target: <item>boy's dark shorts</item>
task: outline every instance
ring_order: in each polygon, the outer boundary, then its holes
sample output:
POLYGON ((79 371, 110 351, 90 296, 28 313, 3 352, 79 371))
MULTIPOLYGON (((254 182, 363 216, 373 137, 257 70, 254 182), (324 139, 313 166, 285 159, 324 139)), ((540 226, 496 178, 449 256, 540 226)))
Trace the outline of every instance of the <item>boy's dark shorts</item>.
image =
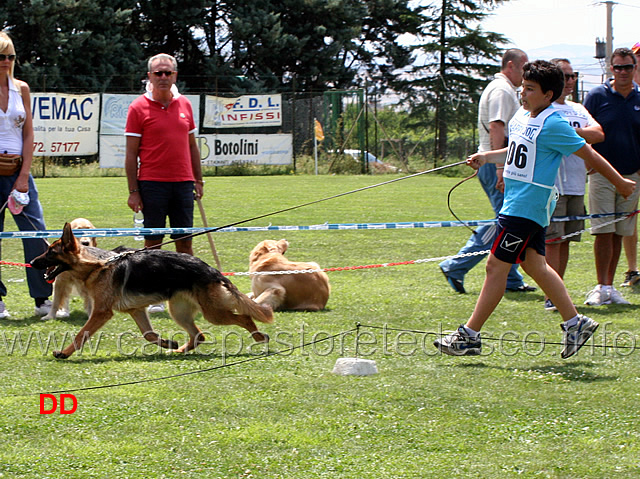
MULTIPOLYGON (((189 228, 193 226, 194 199, 195 201, 194 186, 193 181, 177 182, 139 181, 139 189, 143 204, 144 228, 166 228, 166 218, 169 217, 169 225, 173 228, 189 228)), ((157 240, 162 239, 165 235, 147 235, 144 239, 157 240)), ((171 234, 171 239, 179 239, 189 234, 171 234)))
POLYGON ((540 256, 545 256, 545 228, 535 222, 525 218, 502 215, 498 215, 498 230, 491 251, 498 259, 511 264, 518 264, 526 259, 526 248, 533 248, 540 256))

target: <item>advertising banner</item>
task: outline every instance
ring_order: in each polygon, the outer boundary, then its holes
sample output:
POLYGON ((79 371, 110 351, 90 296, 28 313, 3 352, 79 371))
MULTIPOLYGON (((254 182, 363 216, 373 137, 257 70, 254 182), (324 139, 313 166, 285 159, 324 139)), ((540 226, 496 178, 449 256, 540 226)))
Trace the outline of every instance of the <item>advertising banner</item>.
POLYGON ((102 94, 102 101, 100 131, 100 135, 124 135, 127 113, 129 105, 141 95, 131 94, 102 94))
POLYGON ((219 135, 203 135, 198 138, 203 166, 223 166, 238 163, 246 163, 270 165, 286 165, 292 163, 293 151, 292 134, 223 134, 219 135))
POLYGON ((280 94, 272 95, 246 95, 234 98, 223 98, 209 95, 205 96, 205 113, 203 126, 207 128, 223 128, 256 127, 278 126, 282 125, 282 99, 280 94))
POLYGON ((31 93, 34 134, 34 156, 78 156, 93 155, 98 153, 99 99, 99 94, 76 95, 57 93, 31 93))
MULTIPOLYGON (((102 112, 100 124, 100 168, 123 168, 125 160, 125 138, 124 134, 128 109, 129 105, 141 95, 113 94, 102 94, 102 112)), ((184 95, 191 103, 196 127, 199 123, 200 113, 200 95, 184 95)))

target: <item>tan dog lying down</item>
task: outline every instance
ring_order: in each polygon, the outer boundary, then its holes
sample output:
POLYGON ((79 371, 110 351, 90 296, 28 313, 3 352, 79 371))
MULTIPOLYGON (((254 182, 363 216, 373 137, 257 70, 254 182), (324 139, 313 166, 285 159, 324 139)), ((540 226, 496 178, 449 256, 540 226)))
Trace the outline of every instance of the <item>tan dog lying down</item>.
MULTIPOLYGON (((277 275, 252 275, 252 292, 249 296, 259 303, 270 305, 274 311, 281 310, 298 310, 315 311, 322 310, 328 301, 330 290, 329 280, 327 274, 322 272, 314 273, 285 274, 277 275)), ((291 262, 284 256, 289 244, 284 238, 278 241, 272 240, 261 241, 252 251, 249 260, 249 272, 305 270, 312 269, 321 269, 316 262, 291 262)))

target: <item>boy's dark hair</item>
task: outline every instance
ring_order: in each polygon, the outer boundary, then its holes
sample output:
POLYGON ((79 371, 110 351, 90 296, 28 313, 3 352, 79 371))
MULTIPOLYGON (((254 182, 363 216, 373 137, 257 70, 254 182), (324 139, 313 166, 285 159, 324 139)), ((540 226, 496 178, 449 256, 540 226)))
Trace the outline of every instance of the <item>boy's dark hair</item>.
POLYGON ((613 63, 613 58, 616 56, 622 57, 626 57, 628 56, 632 58, 633 60, 633 64, 636 64, 636 58, 633 52, 630 48, 622 47, 614 50, 611 56, 611 63, 613 63))
POLYGON ((539 84, 543 93, 550 91, 553 93, 551 100, 552 103, 562 94, 564 86, 564 73, 558 66, 550 62, 543 60, 538 60, 524 64, 523 80, 532 81, 539 84))

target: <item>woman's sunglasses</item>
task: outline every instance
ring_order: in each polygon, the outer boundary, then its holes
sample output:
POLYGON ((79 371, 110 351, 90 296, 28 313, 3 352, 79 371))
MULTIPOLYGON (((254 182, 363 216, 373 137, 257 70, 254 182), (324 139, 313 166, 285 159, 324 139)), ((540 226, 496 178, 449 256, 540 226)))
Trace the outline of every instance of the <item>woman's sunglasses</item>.
POLYGON ((0 54, 0 61, 4 61, 8 59, 10 61, 14 61, 16 57, 16 55, 14 54, 5 55, 7 54, 0 54))

